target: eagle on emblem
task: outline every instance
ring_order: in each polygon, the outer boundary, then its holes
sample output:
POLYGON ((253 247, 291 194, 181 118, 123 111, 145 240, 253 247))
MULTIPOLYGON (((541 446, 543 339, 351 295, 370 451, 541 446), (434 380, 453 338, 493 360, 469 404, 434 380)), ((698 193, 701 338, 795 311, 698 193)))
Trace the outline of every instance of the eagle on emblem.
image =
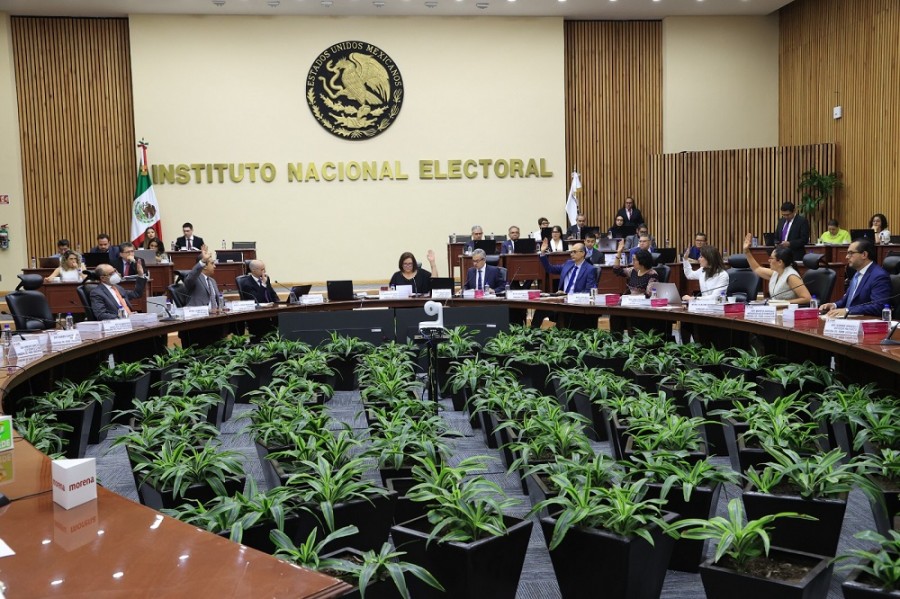
POLYGON ((388 72, 377 60, 369 55, 355 52, 350 53, 348 57, 339 59, 334 65, 330 60, 326 65, 326 69, 334 74, 328 82, 324 77, 319 77, 323 84, 323 89, 328 95, 333 100, 343 97, 356 102, 360 105, 356 116, 362 118, 371 111, 370 105, 379 105, 387 102, 390 96, 390 88, 388 72))

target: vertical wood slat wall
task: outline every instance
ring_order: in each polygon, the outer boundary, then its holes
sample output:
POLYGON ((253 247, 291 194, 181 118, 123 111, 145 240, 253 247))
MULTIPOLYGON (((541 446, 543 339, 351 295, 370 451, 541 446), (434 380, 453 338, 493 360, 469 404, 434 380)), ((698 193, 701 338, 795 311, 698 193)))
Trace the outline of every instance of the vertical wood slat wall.
POLYGON ((69 237, 73 248, 77 242, 85 252, 94 244, 98 232, 108 232, 116 243, 130 238, 130 212, 136 177, 136 164, 128 25, 126 19, 36 18, 12 17, 12 28, 18 103, 28 249, 29 256, 45 256, 56 252, 56 239, 69 237))
POLYGON ((831 143, 836 146, 844 187, 839 193, 834 215, 845 229, 866 227, 872 214, 878 212, 886 214, 893 232, 900 229, 900 3, 895 0, 795 0, 780 11, 779 145, 831 143), (838 105, 843 106, 843 118, 834 120, 831 109, 838 105))
MULTIPOLYGON (((739 252, 745 233, 750 232, 758 235, 762 244, 762 233, 774 231, 781 204, 785 201, 798 202, 797 183, 802 173, 812 166, 825 173, 834 169, 835 151, 831 144, 807 146, 763 148, 653 155, 649 159, 649 201, 645 203, 652 232, 661 246, 667 237, 681 250, 690 244, 696 232, 707 232, 709 242, 725 253, 739 252)), ((810 222, 814 237, 824 232, 825 214, 820 214, 810 222)))
POLYGON ((567 175, 577 168, 582 180, 581 206, 589 224, 605 228, 613 224, 615 212, 622 207, 626 195, 632 195, 640 208, 648 194, 647 157, 662 151, 662 21, 565 21, 566 151, 567 175))

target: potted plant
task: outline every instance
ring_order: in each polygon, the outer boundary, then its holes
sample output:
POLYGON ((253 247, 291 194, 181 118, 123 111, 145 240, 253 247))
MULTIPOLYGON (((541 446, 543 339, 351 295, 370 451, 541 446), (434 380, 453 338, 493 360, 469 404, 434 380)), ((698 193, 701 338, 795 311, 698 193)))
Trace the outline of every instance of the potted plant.
POLYGON ((838 556, 835 561, 856 558, 860 559, 859 563, 839 566, 839 570, 852 569, 851 573, 841 585, 845 599, 895 599, 900 596, 900 534, 895 530, 889 530, 885 536, 868 530, 856 534, 855 538, 877 544, 874 549, 853 549, 849 553, 838 556))
POLYGON ((98 378, 111 389, 115 396, 113 407, 113 412, 123 412, 131 409, 134 401, 142 401, 147 399, 149 390, 150 378, 149 369, 145 363, 139 362, 121 362, 112 366, 101 365, 98 378))
POLYGON ((900 450, 887 448, 873 454, 865 454, 856 459, 856 463, 866 471, 873 484, 872 493, 869 498, 877 531, 881 534, 887 536, 891 530, 897 527, 895 523, 900 511, 900 450))
POLYGON ((64 379, 56 382, 57 389, 72 396, 75 401, 96 404, 90 424, 88 439, 88 444, 97 444, 105 440, 108 433, 107 426, 109 425, 114 397, 110 388, 100 383, 92 376, 80 382, 64 379))
POLYGON ((444 590, 440 583, 423 567, 397 559, 407 554, 402 551, 397 551, 388 543, 384 543, 378 551, 372 550, 361 552, 352 548, 345 548, 322 556, 328 560, 328 567, 323 571, 355 586, 354 590, 342 596, 363 599, 367 596, 374 599, 389 599, 398 596, 402 599, 409 599, 410 595, 406 582, 406 574, 411 574, 419 580, 438 591, 444 590))
POLYGON ((39 451, 54 459, 60 459, 65 457, 64 452, 68 441, 61 433, 71 432, 72 426, 57 421, 56 416, 53 412, 31 412, 23 410, 17 414, 13 421, 16 430, 39 451))
POLYGON ((225 420, 225 415, 228 410, 228 402, 233 408, 234 398, 234 387, 229 374, 224 365, 207 362, 194 362, 187 366, 173 370, 174 379, 161 385, 165 392, 172 395, 196 396, 201 395, 219 396, 219 401, 210 407, 208 421, 219 429, 225 420))
POLYGON ((809 599, 824 598, 828 592, 833 567, 829 557, 772 547, 769 540, 769 533, 774 522, 789 518, 811 520, 810 516, 791 512, 771 513, 744 523, 744 511, 740 498, 734 498, 728 502, 728 518, 718 516, 707 519, 686 519, 672 525, 673 532, 677 532, 681 538, 717 541, 715 555, 700 565, 701 579, 707 599, 809 599))
POLYGON ((794 511, 815 517, 817 521, 813 524, 803 520, 784 520, 775 525, 771 534, 773 542, 780 547, 822 555, 835 556, 847 503, 847 495, 855 486, 867 493, 871 493, 872 483, 861 473, 857 463, 841 463, 845 456, 838 448, 824 454, 815 454, 804 457, 789 449, 777 449, 769 447, 767 451, 775 458, 759 474, 752 467, 747 473, 748 485, 743 494, 743 500, 749 517, 754 518, 784 511, 794 511))
MULTIPOLYGON (((607 455, 600 453, 588 457, 579 455, 574 459, 560 458, 551 462, 542 462, 528 467, 525 471, 529 500, 533 508, 546 499, 556 496, 559 490, 553 481, 553 475, 562 475, 566 480, 579 481, 590 481, 593 486, 612 486, 621 482, 626 477, 625 462, 618 461, 607 455)), ((549 510, 544 507, 536 512, 541 517, 549 516, 549 510)))
POLYGON ((641 418, 631 418, 626 433, 628 437, 623 453, 626 458, 631 459, 639 452, 683 452, 685 460, 692 463, 705 459, 707 454, 705 444, 699 431, 705 423, 701 417, 686 417, 671 413, 653 419, 641 418))
POLYGON ((748 403, 759 397, 756 392, 757 387, 755 383, 745 380, 743 376, 718 378, 705 373, 701 373, 690 381, 687 396, 692 414, 714 422, 714 424, 704 425, 705 437, 710 455, 724 456, 728 455, 726 441, 720 420, 712 415, 715 410, 732 408, 735 403, 748 403))
POLYGON ((837 172, 827 174, 819 173, 814 166, 802 173, 796 190, 802 194, 798 207, 801 213, 809 217, 814 216, 821 204, 833 196, 836 190, 843 186, 840 180, 841 174, 837 172))
POLYGON ((609 487, 595 486, 591 480, 574 481, 555 474, 552 479, 559 493, 534 506, 532 513, 546 507, 551 514, 540 521, 563 598, 596 596, 601 588, 603 596, 613 599, 647 599, 659 596, 675 539, 664 534, 668 523, 676 519, 676 514, 661 512, 659 499, 646 499, 646 481, 640 480, 609 487))
POLYGON ((414 580, 411 586, 415 598, 442 596, 460 599, 490 597, 496 599, 515 598, 533 522, 504 515, 504 510, 515 504, 515 500, 506 497, 498 485, 479 476, 461 480, 441 477, 437 468, 438 478, 418 483, 407 493, 411 500, 429 504, 428 515, 391 527, 391 534, 395 544, 408 552, 409 560, 432 573, 445 589, 444 594, 414 580))
POLYGON ((329 340, 319 347, 332 356, 329 365, 335 370, 336 376, 335 389, 343 391, 349 391, 357 389, 359 385, 358 380, 355 374, 356 358, 360 355, 374 350, 374 345, 354 336, 340 334, 336 331, 331 331, 329 340))
MULTIPOLYGON (((686 461, 684 452, 645 452, 634 455, 631 459, 632 463, 628 476, 632 478, 646 479, 648 483, 648 499, 659 498, 665 501, 665 510, 678 514, 678 520, 690 518, 709 518, 715 515, 719 494, 724 483, 736 484, 740 478, 737 473, 725 467, 714 465, 708 458, 693 462, 686 461)), ((700 563, 704 560, 704 541, 682 538, 675 541, 668 569, 689 572, 698 572, 700 563)))
POLYGON ((756 379, 771 362, 771 357, 766 355, 760 355, 754 350, 748 351, 738 348, 733 348, 733 354, 725 357, 721 364, 722 374, 728 377, 735 378, 739 376, 743 376, 745 380, 751 381, 756 379))
POLYGON ((90 397, 80 398, 64 389, 58 389, 24 400, 36 411, 54 413, 57 422, 68 426, 64 428, 57 428, 58 433, 67 440, 65 447, 65 456, 70 459, 83 458, 87 449, 90 427, 96 407, 96 400, 90 397))

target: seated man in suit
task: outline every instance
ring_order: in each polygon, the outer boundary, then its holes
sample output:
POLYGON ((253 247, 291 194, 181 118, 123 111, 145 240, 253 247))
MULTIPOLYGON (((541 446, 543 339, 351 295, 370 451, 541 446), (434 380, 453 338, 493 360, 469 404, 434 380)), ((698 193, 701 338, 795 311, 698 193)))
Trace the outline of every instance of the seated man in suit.
POLYGON ((259 260, 251 260, 248 265, 249 271, 249 277, 239 277, 237 280, 239 292, 242 300, 253 300, 259 303, 271 303, 279 301, 278 297, 271 284, 271 282, 266 273, 266 268, 264 263, 259 260))
POLYGON ((117 270, 110 264, 102 264, 97 266, 94 272, 100 283, 94 286, 89 295, 91 308, 97 320, 109 320, 118 318, 120 307, 124 310, 126 316, 131 314, 134 310, 130 301, 143 295, 147 279, 143 275, 143 270, 138 263, 136 275, 139 275, 133 291, 127 291, 119 286, 121 277, 117 270))
MULTIPOLYGON (((571 258, 561 265, 551 265, 544 251, 542 251, 539 258, 543 267, 546 272, 560 275, 560 293, 587 293, 598 285, 595 266, 585 259, 585 244, 576 242, 569 251, 571 258)), ((597 326, 597 316, 589 316, 585 318, 579 318, 575 315, 568 318, 568 327, 583 329, 597 326)), ((556 320, 554 312, 542 310, 536 310, 532 322, 532 328, 539 328, 546 317, 556 320)))
POLYGON ((143 259, 135 258, 135 248, 132 243, 127 242, 119 245, 119 253, 115 258, 111 258, 110 263, 123 277, 131 276, 146 272, 146 265, 143 259), (137 271, 140 267, 140 273, 137 271))
POLYGON ((465 243, 464 250, 465 253, 470 254, 474 251, 474 242, 479 241, 484 239, 484 236, 482 227, 478 225, 473 225, 471 229, 471 240, 465 243))
POLYGON ((604 264, 604 257, 603 253, 595 248, 596 238, 593 233, 588 233, 584 239, 585 253, 585 260, 591 264, 604 264))
POLYGON ((654 238, 650 234, 646 224, 638 226, 634 235, 631 235, 625 238, 624 250, 629 251, 637 247, 642 236, 646 236, 650 241, 650 247, 645 249, 652 252, 656 250, 656 243, 654 238))
POLYGON ((707 235, 702 232, 696 232, 693 245, 689 249, 686 258, 689 263, 698 263, 701 254, 700 249, 707 245, 707 235))
POLYGON ((808 220, 804 217, 796 213, 795 205, 791 202, 784 202, 781 207, 781 216, 775 230, 776 238, 776 245, 780 247, 789 247, 792 251, 794 261, 801 261, 805 252, 805 245, 809 243, 810 235, 810 228, 808 220))
POLYGON ((475 249, 472 255, 473 266, 468 269, 464 289, 484 290, 488 288, 495 290, 501 290, 505 289, 505 282, 502 277, 498 267, 486 264, 486 255, 484 251, 480 249, 475 249))
POLYGON ((511 226, 508 230, 508 239, 502 242, 500 252, 502 254, 514 253, 514 242, 520 238, 520 230, 518 226, 511 226))
POLYGON ((654 251, 653 244, 650 237, 645 234, 640 236, 636 246, 628 250, 629 259, 629 263, 633 262, 635 256, 638 251, 643 250, 650 252, 654 251))
POLYGON ((576 218, 576 223, 568 228, 566 234, 566 239, 582 239, 582 234, 581 230, 586 226, 586 218, 584 214, 579 213, 576 218))
POLYGON ((216 282, 213 278, 216 265, 209 251, 202 245, 201 258, 184 279, 184 284, 189 296, 186 306, 209 306, 212 311, 218 309, 218 298, 219 292, 216 282))
POLYGON ((820 312, 825 313, 828 318, 843 317, 850 315, 880 315, 885 304, 890 304, 892 293, 890 275, 880 266, 872 261, 876 255, 874 245, 867 238, 860 238, 851 243, 847 251, 847 265, 856 271, 843 297, 836 302, 823 304, 820 308, 820 312))
POLYGON ((61 258, 66 252, 70 250, 70 243, 68 239, 58 239, 57 246, 57 252, 49 257, 56 258, 61 258))
POLYGON ((193 234, 193 225, 189 222, 183 223, 183 236, 178 237, 175 242, 176 246, 175 250, 201 250, 204 245, 203 239, 193 234))
POLYGON ((109 234, 105 233, 100 233, 97 237, 97 245, 91 248, 90 252, 94 253, 107 252, 110 256, 110 263, 111 263, 118 258, 119 247, 111 244, 109 234))

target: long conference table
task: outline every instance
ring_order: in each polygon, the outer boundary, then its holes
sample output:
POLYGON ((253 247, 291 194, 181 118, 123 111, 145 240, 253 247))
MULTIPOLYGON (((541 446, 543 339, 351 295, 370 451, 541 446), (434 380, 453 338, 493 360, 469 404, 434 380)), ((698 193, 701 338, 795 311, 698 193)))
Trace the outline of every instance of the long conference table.
MULTIPOLYGON (((0 453, 0 489, 13 503, 0 509, 0 538, 17 553, 0 559, 0 581, 7 585, 9 597, 68 596, 169 596, 338 597, 348 585, 323 575, 289 566, 268 555, 202 531, 100 488, 97 500, 67 511, 52 503, 49 459, 22 439, 16 439, 14 451, 0 453)), ((900 384, 900 346, 880 345, 881 336, 861 336, 850 340, 825 336, 822 320, 758 322, 738 316, 718 316, 689 312, 681 308, 642 308, 569 304, 555 297, 533 301, 455 298, 441 301, 449 308, 500 306, 519 309, 544 308, 568 314, 607 315, 615 324, 631 319, 692 323, 696 331, 706 331, 721 344, 737 343, 748 332, 772 340, 778 352, 793 360, 835 358, 837 369, 854 382, 876 382, 888 389, 900 384)), ((360 299, 356 301, 263 308, 250 312, 226 313, 193 320, 160 323, 117 335, 85 341, 74 347, 46 355, 30 363, 0 369, 0 390, 3 410, 13 411, 16 398, 50 388, 57 378, 90 372, 111 353, 142 346, 150 350, 170 333, 204 329, 227 330, 223 325, 306 312, 422 308, 427 297, 397 300, 360 299)))

